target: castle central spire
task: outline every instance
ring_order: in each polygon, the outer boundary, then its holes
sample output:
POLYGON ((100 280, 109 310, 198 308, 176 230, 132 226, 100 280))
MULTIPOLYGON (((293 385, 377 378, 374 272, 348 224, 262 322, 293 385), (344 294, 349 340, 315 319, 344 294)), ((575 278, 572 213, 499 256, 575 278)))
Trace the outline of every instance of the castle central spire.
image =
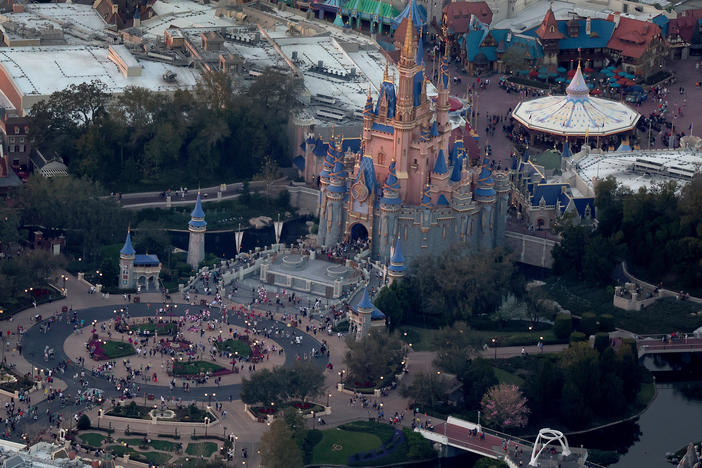
POLYGON ((401 53, 401 60, 402 64, 410 65, 415 63, 416 56, 416 50, 417 46, 415 36, 414 25, 412 15, 412 8, 410 8, 409 15, 406 20, 405 36, 401 53))

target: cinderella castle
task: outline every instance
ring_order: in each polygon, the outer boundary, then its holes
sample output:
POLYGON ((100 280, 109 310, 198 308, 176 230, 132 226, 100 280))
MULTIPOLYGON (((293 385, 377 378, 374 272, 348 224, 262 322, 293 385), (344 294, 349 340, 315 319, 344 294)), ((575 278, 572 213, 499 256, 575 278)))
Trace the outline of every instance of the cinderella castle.
POLYGON ((375 104, 369 91, 363 114, 363 129, 358 151, 344 151, 341 140, 336 141, 333 134, 325 156, 306 150, 306 166, 320 164, 320 220, 317 244, 328 247, 345 240, 370 239, 372 257, 387 262, 397 239, 401 240, 405 256, 409 259, 428 253, 439 253, 453 244, 461 244, 475 252, 491 249, 503 243, 510 188, 509 175, 504 171, 494 171, 487 157, 479 165, 471 166, 465 151, 456 151, 456 144, 451 145, 448 62, 445 56, 441 63, 436 103, 427 97, 427 85, 419 27, 410 8, 404 29, 405 34, 398 65, 399 79, 388 76, 387 67, 375 104))

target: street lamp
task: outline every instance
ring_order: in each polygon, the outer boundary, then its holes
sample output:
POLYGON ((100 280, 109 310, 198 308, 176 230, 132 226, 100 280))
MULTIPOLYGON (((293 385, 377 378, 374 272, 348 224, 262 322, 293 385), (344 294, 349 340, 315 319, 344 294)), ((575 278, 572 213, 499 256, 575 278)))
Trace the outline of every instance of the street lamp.
POLYGON ((496 361, 497 357, 497 351, 496 338, 492 338, 492 341, 494 349, 494 358, 496 361))
POLYGON ((329 407, 329 402, 331 395, 332 397, 331 393, 328 393, 327 398, 327 405, 325 406, 329 407))
POLYGON ((315 412, 313 409, 311 413, 313 424, 313 430, 314 430, 316 426, 315 412))
POLYGON ((209 421, 210 423, 210 419, 209 417, 205 417, 204 419, 205 425, 205 437, 207 437, 208 427, 209 421))

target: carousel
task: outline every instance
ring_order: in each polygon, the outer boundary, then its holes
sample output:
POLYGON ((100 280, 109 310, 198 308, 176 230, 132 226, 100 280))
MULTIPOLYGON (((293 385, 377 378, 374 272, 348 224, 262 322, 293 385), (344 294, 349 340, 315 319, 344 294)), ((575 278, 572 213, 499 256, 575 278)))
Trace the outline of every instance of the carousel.
POLYGON ((579 64, 577 70, 567 88, 565 96, 561 95, 549 96, 522 102, 516 106, 512 114, 515 120, 528 130, 574 139, 580 137, 604 137, 630 131, 636 127, 640 114, 624 103, 591 96, 579 64))

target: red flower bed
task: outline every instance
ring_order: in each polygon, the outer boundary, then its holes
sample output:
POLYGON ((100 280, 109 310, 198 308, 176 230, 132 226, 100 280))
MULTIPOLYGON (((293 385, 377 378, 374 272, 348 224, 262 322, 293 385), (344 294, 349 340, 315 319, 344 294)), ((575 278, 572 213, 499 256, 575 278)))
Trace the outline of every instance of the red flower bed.
POLYGON ((298 403, 294 403, 293 406, 298 409, 308 409, 312 406, 310 403, 306 402, 302 403, 300 402, 298 403))

